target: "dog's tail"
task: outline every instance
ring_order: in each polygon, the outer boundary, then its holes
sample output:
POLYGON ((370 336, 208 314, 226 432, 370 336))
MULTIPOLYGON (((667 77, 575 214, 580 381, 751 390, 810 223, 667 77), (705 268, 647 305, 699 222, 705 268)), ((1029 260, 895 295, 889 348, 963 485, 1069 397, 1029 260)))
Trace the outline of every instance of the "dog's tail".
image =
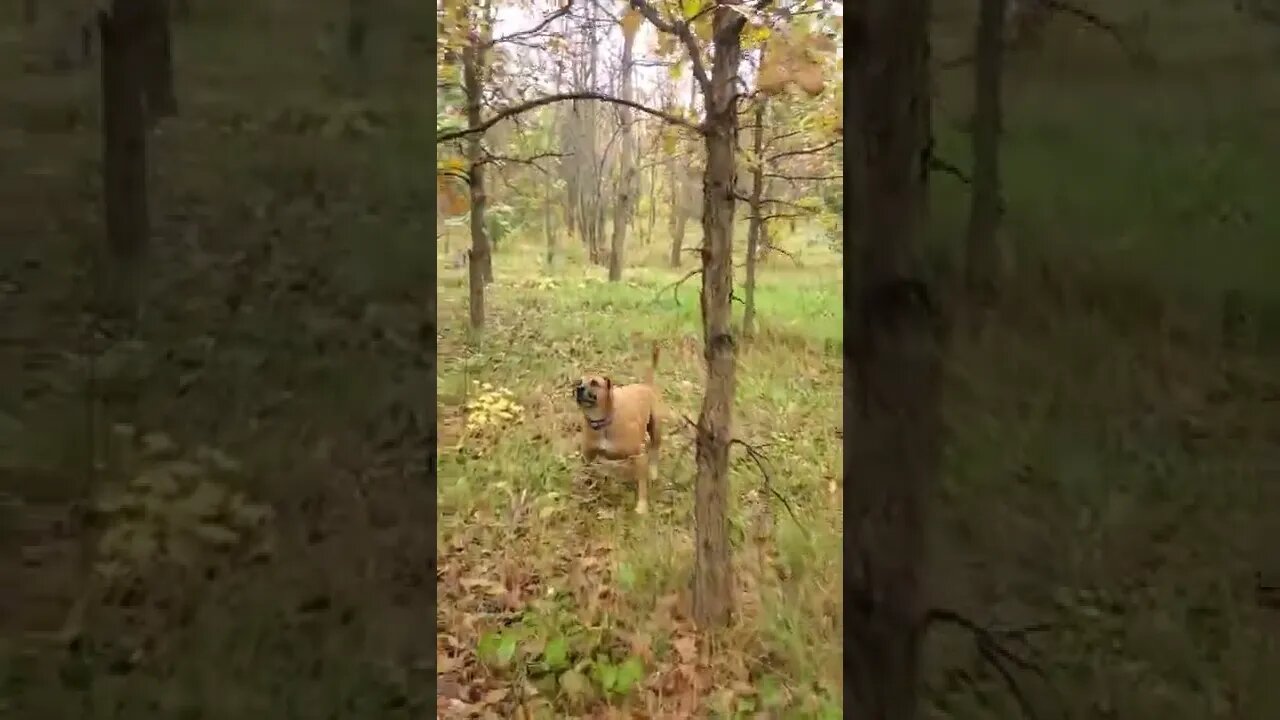
POLYGON ((645 379, 646 384, 653 385, 655 380, 655 373, 660 355, 660 346, 655 342, 652 347, 651 364, 645 379))

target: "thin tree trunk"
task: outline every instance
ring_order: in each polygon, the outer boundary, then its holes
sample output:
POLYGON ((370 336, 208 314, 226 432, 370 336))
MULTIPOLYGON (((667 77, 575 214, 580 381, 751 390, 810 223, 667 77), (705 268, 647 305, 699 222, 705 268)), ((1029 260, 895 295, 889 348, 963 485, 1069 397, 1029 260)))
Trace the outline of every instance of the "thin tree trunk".
POLYGON ((714 11, 715 45, 707 97, 704 139, 708 158, 703 183, 703 229, 701 309, 707 370, 706 388, 698 420, 696 451, 697 477, 695 487, 695 557, 693 607, 695 621, 702 627, 725 626, 732 612, 732 572, 727 519, 729 450, 732 438, 732 407, 735 390, 735 342, 733 336, 731 305, 733 258, 735 147, 738 128, 735 81, 741 60, 741 15, 723 5, 714 11))
MULTIPOLYGON (((486 206, 485 175, 482 161, 482 133, 474 133, 468 138, 467 151, 469 167, 470 217, 471 243, 469 269, 469 304, 471 327, 476 330, 482 329, 485 321, 484 286, 492 280, 491 255, 486 229, 486 206)), ((473 41, 465 47, 462 52, 465 91, 467 96, 467 111, 468 121, 473 127, 481 123, 481 107, 480 48, 477 36, 473 35, 473 41)))
POLYGON ((1007 0, 981 0, 975 43, 976 51, 972 145, 974 162, 972 191, 966 243, 966 285, 972 297, 984 304, 992 301, 999 290, 999 250, 997 234, 1001 211, 1000 200, 999 146, 1002 120, 1001 95, 1003 56, 1003 26, 1007 0))
POLYGON ((22 5, 22 19, 25 25, 30 26, 34 26, 39 21, 39 0, 23 0, 22 5))
POLYGON ((364 62, 367 42, 369 22, 369 0, 348 0, 348 14, 346 26, 345 45, 348 59, 357 66, 364 62))
POLYGON ((546 244, 546 260, 548 273, 553 270, 556 251, 556 238, 553 225, 553 196, 552 191, 553 185, 550 181, 544 184, 544 208, 543 215, 546 244))
POLYGON ((858 480, 848 486, 846 526, 851 556, 845 577, 846 621, 846 716, 871 720, 913 720, 917 715, 921 642, 926 609, 921 580, 925 565, 926 498, 937 478, 942 443, 939 405, 942 336, 922 275, 921 245, 918 234, 925 187, 928 95, 927 76, 929 0, 872 0, 852 6, 852 55, 854 127, 847 153, 861 256, 847 265, 859 275, 853 285, 855 336, 847 346, 846 366, 853 372, 845 395, 848 445, 845 474, 858 480))
POLYGON ((646 196, 650 199, 645 244, 647 245, 652 242, 656 224, 656 217, 658 182, 658 163, 654 162, 650 164, 650 173, 649 186, 646 196))
MULTIPOLYGON (((628 223, 635 194, 635 180, 632 117, 631 109, 623 107, 620 111, 622 125, 620 141, 619 176, 619 190, 614 209, 611 247, 608 280, 616 282, 621 280, 628 223)), ((624 33, 621 63, 621 98, 630 102, 632 94, 632 58, 634 42, 634 34, 624 33)))
POLYGON ((683 248, 683 239, 687 215, 685 209, 684 187, 682 180, 682 173, 676 161, 671 161, 670 168, 671 202, 669 224, 671 232, 672 242, 670 260, 670 265, 673 269, 681 267, 683 248))
POLYGON ((140 307, 142 267, 148 253, 150 232, 147 179, 147 124, 144 106, 146 55, 147 8, 140 3, 120 3, 109 13, 100 11, 98 17, 103 53, 101 69, 103 153, 103 183, 107 254, 104 300, 110 313, 136 318, 140 307))
MULTIPOLYGON (((743 324, 743 336, 749 338, 754 334, 755 298, 757 261, 763 221, 762 197, 764 181, 764 125, 767 101, 763 95, 758 97, 753 119, 754 123, 752 144, 755 163, 751 171, 750 212, 748 231, 748 246, 746 256, 746 270, 743 324)), ((764 52, 762 49, 760 63, 763 67, 764 52)))
POLYGON ((149 124, 154 126, 160 119, 177 115, 178 109, 174 81, 169 0, 134 0, 144 3, 146 10, 146 53, 145 104, 149 124))

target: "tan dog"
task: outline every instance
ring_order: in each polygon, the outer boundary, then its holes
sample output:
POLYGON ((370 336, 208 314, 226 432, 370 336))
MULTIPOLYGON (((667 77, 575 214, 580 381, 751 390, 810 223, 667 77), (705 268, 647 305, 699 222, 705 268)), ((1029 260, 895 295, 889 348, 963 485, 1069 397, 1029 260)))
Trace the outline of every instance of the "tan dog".
POLYGON ((611 460, 627 460, 637 484, 638 499, 635 508, 637 514, 646 514, 648 509, 648 481, 656 479, 661 440, 659 410, 659 395, 653 379, 659 356, 659 348, 655 343, 652 354, 652 363, 643 383, 615 386, 608 376, 584 376, 574 387, 574 398, 584 416, 581 438, 581 448, 585 461, 590 462, 601 456, 611 460))

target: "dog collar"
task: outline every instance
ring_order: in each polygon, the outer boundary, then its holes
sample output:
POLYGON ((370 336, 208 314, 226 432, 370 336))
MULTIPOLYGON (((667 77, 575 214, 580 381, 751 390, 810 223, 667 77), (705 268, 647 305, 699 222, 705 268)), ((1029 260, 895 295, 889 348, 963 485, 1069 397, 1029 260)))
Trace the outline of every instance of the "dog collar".
POLYGON ((611 418, 607 416, 598 420, 587 418, 589 426, 594 430, 600 430, 606 427, 610 422, 611 418))

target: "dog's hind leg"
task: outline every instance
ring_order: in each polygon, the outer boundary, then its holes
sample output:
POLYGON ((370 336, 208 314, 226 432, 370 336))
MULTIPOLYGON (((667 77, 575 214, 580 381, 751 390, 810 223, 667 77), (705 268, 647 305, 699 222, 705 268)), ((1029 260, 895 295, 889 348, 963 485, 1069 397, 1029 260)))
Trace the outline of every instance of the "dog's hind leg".
POLYGON ((651 413, 646 428, 648 434, 647 453, 648 479, 656 482, 658 475, 658 468, 661 446, 661 436, 660 423, 656 414, 651 413))
POLYGON ((637 501, 634 512, 639 515, 645 515, 648 511, 648 482, 651 470, 647 454, 642 453, 633 457, 631 463, 633 472, 637 486, 637 501))

